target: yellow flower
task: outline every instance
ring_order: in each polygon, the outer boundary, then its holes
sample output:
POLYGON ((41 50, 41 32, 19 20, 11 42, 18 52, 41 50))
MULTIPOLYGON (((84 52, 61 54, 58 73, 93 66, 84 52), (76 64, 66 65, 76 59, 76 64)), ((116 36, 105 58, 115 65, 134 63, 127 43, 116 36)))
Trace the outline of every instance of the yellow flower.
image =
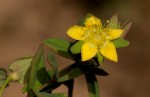
POLYGON ((85 61, 90 59, 94 57, 97 53, 101 53, 101 55, 110 60, 116 62, 118 61, 118 59, 115 46, 114 45, 111 41, 120 37, 123 32, 123 30, 121 29, 111 29, 102 27, 102 25, 101 20, 94 16, 91 16, 85 20, 84 26, 78 26, 76 25, 70 28, 67 32, 68 35, 72 38, 77 40, 81 40, 84 41, 81 48, 81 55, 82 61, 85 61))

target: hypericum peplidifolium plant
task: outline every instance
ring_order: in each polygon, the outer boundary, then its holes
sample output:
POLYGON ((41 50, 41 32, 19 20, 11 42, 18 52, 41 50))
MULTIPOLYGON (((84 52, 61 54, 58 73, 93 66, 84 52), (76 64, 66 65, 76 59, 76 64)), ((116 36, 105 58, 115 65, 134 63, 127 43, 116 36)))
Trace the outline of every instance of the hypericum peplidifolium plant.
POLYGON ((101 20, 93 15, 89 14, 81 21, 80 25, 75 25, 69 28, 67 32, 68 35, 76 41, 72 42, 68 40, 56 38, 51 38, 46 40, 42 43, 34 57, 27 57, 19 59, 11 63, 9 66, 10 71, 9 72, 4 69, 0 68, 0 97, 1 97, 4 90, 9 84, 11 82, 17 82, 24 85, 22 92, 27 93, 27 97, 72 97, 74 83, 74 79, 79 76, 84 75, 85 77, 90 97, 100 97, 98 83, 95 75, 105 76, 109 74, 101 68, 101 66, 106 58, 107 59, 117 63, 118 59, 116 48, 125 47, 129 45, 129 41, 122 39, 130 27, 132 22, 128 22, 122 25, 118 20, 117 14, 108 20, 107 19, 106 23, 102 24, 101 20), (62 64, 58 64, 53 53, 55 53, 61 56, 69 59, 75 62, 74 63, 63 69, 59 71, 58 68, 59 65, 66 65, 62 64), (62 84, 68 88, 68 94, 60 93, 53 93, 53 89, 54 90, 62 84), (44 47, 47 47, 51 49, 48 53, 44 53, 44 47), (46 68, 46 63, 50 63, 51 69, 46 68))

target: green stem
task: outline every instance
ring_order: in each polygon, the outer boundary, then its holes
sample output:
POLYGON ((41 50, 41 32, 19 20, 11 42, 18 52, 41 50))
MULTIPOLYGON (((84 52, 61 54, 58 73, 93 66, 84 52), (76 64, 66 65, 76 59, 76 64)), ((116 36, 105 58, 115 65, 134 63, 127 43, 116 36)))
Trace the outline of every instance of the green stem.
POLYGON ((8 77, 7 78, 4 82, 1 88, 0 89, 0 97, 2 97, 2 94, 4 90, 7 85, 11 80, 11 77, 10 76, 8 77))

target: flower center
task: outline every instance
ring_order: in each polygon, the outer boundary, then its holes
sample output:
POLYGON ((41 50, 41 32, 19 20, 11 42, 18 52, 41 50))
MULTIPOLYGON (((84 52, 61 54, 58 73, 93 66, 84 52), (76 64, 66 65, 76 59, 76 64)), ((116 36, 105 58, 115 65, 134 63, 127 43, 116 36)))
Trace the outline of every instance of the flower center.
POLYGON ((91 43, 95 45, 99 48, 103 47, 108 40, 107 36, 104 30, 100 28, 96 27, 91 27, 93 28, 89 28, 86 33, 85 37, 85 41, 91 43))

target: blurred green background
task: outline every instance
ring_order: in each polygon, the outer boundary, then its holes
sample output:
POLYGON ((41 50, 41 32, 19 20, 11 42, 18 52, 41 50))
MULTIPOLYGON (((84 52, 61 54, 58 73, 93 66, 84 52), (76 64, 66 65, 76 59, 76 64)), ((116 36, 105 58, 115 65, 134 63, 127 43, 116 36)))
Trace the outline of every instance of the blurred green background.
MULTIPOLYGON (((120 18, 120 20, 124 21, 132 18, 133 23, 131 28, 125 38, 130 41, 130 46, 126 48, 118 49, 119 63, 114 63, 106 60, 102 68, 106 70, 110 75, 106 77, 98 77, 100 89, 100 93, 101 97, 150 97, 150 67, 149 63, 150 57, 149 58, 150 52, 150 28, 150 1, 148 0, 87 0, 0 0, 0 67, 8 68, 9 64, 13 61, 19 58, 27 56, 33 56, 36 52, 39 46, 45 38, 57 37, 70 39, 66 34, 67 29, 73 25, 78 24, 79 20, 84 17, 88 13, 92 13, 103 20, 109 19, 113 14, 118 13, 120 18)), ((74 97, 88 97, 85 80, 83 76, 75 79, 75 84, 74 97)), ((22 94, 21 91, 22 86, 12 83, 5 91, 3 97, 26 97, 26 94, 22 94)), ((57 56, 60 64, 60 69, 72 63, 70 61, 63 58, 57 56)), ((55 92, 66 92, 66 87, 62 86, 55 92)))

